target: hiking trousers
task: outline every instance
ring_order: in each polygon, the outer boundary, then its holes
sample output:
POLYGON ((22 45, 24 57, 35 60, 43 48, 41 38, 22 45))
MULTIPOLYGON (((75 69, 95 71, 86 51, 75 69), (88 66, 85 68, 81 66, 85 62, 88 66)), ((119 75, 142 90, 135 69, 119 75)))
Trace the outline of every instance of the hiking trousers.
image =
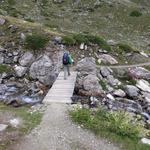
POLYGON ((69 77, 70 75, 70 68, 69 67, 71 66, 67 65, 65 65, 63 66, 64 70, 64 78, 66 81, 67 77, 67 73, 69 77))

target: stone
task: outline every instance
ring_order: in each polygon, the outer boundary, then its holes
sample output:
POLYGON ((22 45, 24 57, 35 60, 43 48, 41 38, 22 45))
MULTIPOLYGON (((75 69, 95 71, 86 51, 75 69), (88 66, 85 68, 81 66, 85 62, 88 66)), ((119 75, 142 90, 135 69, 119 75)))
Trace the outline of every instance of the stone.
POLYGON ((90 75, 86 76, 83 80, 83 87, 86 92, 87 90, 90 96, 92 93, 93 97, 95 95, 101 95, 102 91, 102 87, 100 86, 98 78, 94 75, 90 75))
POLYGON ((139 90, 136 86, 130 85, 126 85, 125 87, 125 91, 128 96, 132 98, 135 97, 137 97, 139 94, 139 90))
POLYGON ((24 33, 21 33, 20 36, 21 40, 24 41, 25 41, 26 37, 24 33))
POLYGON ((24 67, 15 65, 14 69, 17 77, 22 77, 26 74, 27 68, 28 67, 24 67))
POLYGON ((20 124, 20 120, 17 118, 13 118, 15 119, 11 119, 9 122, 12 127, 17 128, 20 124))
POLYGON ((7 129, 8 125, 4 124, 0 124, 0 132, 5 131, 7 129))
POLYGON ((0 53, 0 64, 3 64, 4 62, 4 55, 0 53))
POLYGON ((112 72, 112 70, 108 67, 100 67, 100 72, 103 77, 108 77, 112 72))
POLYGON ((4 25, 6 21, 5 19, 1 18, 0 19, 0 25, 4 25))
POLYGON ((96 75, 96 72, 97 68, 96 70, 95 58, 91 57, 85 57, 85 58, 78 62, 77 67, 77 71, 81 73, 83 75, 93 74, 96 75))
POLYGON ((47 55, 43 55, 43 56, 33 63, 32 64, 30 68, 30 72, 29 70, 30 75, 33 79, 37 79, 42 83, 45 85, 52 85, 55 79, 56 79, 56 75, 54 71, 54 67, 52 61, 47 55))
POLYGON ((63 3, 65 1, 63 0, 53 0, 54 3, 63 3))
POLYGON ((111 56, 107 54, 101 54, 103 55, 99 55, 99 59, 101 59, 103 63, 108 64, 115 65, 113 64, 118 64, 118 61, 114 58, 111 56))
POLYGON ((144 138, 142 138, 141 141, 143 144, 147 144, 150 145, 150 139, 144 138))
POLYGON ((62 42, 62 37, 56 36, 54 39, 54 43, 57 44, 61 44, 62 42))
POLYGON ((80 45, 80 50, 84 50, 85 45, 86 44, 82 43, 80 45))
POLYGON ((129 75, 134 78, 141 79, 150 79, 150 71, 144 68, 140 67, 135 67, 137 68, 131 68, 127 71, 129 71, 129 75))
POLYGON ((23 54, 23 55, 19 60, 20 65, 25 67, 26 66, 32 65, 30 64, 35 60, 34 56, 31 52, 27 52, 23 54))
POLYGON ((113 101, 115 101, 115 99, 111 94, 107 94, 107 98, 108 98, 113 101))
POLYGON ((140 89, 145 92, 149 92, 150 94, 150 85, 148 81, 141 79, 143 80, 138 80, 136 86, 140 89))
POLYGON ((125 97, 126 95, 126 94, 123 90, 119 89, 117 90, 116 90, 112 93, 116 96, 121 97, 125 97))
POLYGON ((109 40, 107 41, 108 45, 113 46, 117 45, 118 43, 113 40, 109 40))
POLYGON ((116 86, 121 85, 121 82, 117 79, 115 79, 113 75, 109 75, 108 77, 107 75, 107 82, 112 86, 116 86))

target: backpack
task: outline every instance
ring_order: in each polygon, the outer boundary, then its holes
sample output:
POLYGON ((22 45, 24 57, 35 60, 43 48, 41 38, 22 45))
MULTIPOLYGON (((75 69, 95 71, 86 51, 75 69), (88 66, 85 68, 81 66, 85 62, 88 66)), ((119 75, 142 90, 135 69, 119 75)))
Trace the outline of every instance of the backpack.
POLYGON ((68 65, 69 63, 69 57, 68 53, 64 53, 63 58, 63 63, 64 65, 68 65))

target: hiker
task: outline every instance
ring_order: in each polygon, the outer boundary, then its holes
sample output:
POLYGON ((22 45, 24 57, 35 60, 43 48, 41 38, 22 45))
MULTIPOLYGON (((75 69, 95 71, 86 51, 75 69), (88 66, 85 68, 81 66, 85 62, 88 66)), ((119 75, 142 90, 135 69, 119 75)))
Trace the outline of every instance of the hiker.
POLYGON ((66 81, 67 77, 67 72, 69 77, 71 75, 70 72, 70 66, 73 62, 73 60, 70 54, 68 53, 70 52, 64 52, 63 57, 63 62, 64 74, 64 78, 66 81))

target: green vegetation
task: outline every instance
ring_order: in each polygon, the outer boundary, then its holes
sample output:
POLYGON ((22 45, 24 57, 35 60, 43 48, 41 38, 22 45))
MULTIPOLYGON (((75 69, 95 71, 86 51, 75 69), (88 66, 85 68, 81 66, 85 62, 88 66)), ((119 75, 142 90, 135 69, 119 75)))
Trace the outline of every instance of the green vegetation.
POLYGON ((26 47, 31 49, 34 50, 38 50, 42 48, 44 48, 48 41, 48 39, 45 35, 37 34, 32 34, 34 35, 29 35, 27 36, 25 41, 26 45, 26 47))
POLYGON ((8 4, 11 5, 11 6, 16 4, 16 1, 14 0, 7 0, 8 4))
POLYGON ((98 36, 91 35, 87 34, 83 34, 79 33, 81 34, 75 34, 68 36, 64 36, 63 38, 64 44, 69 45, 81 45, 79 44, 84 43, 88 45, 93 44, 98 44, 96 45, 100 46, 100 48, 110 51, 111 49, 111 48, 104 39, 98 36))
MULTIPOLYGON (((16 129, 9 127, 7 132, 9 132, 10 133, 15 131, 16 130, 20 131, 19 132, 19 136, 22 136, 28 133, 34 128, 41 122, 42 114, 43 113, 35 112, 31 113, 29 112, 30 108, 24 107, 16 108, 8 106, 6 106, 2 104, 0 104, 0 113, 5 115, 5 112, 8 116, 9 113, 16 118, 21 118, 23 121, 23 125, 20 125, 22 126, 16 129)), ((5 141, 5 143, 0 145, 0 150, 6 150, 9 145, 13 143, 11 142, 16 142, 11 140, 12 139, 6 139, 9 141, 5 141)))
POLYGON ((0 73, 5 73, 3 72, 7 73, 11 71, 11 68, 9 66, 1 64, 0 67, 0 73))
POLYGON ((142 13, 140 11, 134 10, 136 11, 132 11, 130 14, 130 16, 134 17, 138 17, 142 16, 142 13))
POLYGON ((101 81, 100 79, 99 84, 102 86, 103 90, 107 90, 106 84, 107 85, 102 79, 101 81))
POLYGON ((70 113, 72 120, 82 125, 86 128, 91 130, 92 131, 96 134, 109 139, 117 143, 123 147, 123 149, 132 150, 149 150, 150 146, 142 144, 139 142, 141 134, 145 134, 145 132, 142 126, 139 125, 135 119, 134 118, 134 122, 132 119, 127 113, 123 112, 108 112, 105 110, 101 108, 99 111, 95 112, 85 109, 78 109, 71 112, 70 113))
POLYGON ((120 53, 128 53, 138 51, 134 49, 133 49, 130 45, 121 43, 119 44, 118 45, 117 52, 120 53))

